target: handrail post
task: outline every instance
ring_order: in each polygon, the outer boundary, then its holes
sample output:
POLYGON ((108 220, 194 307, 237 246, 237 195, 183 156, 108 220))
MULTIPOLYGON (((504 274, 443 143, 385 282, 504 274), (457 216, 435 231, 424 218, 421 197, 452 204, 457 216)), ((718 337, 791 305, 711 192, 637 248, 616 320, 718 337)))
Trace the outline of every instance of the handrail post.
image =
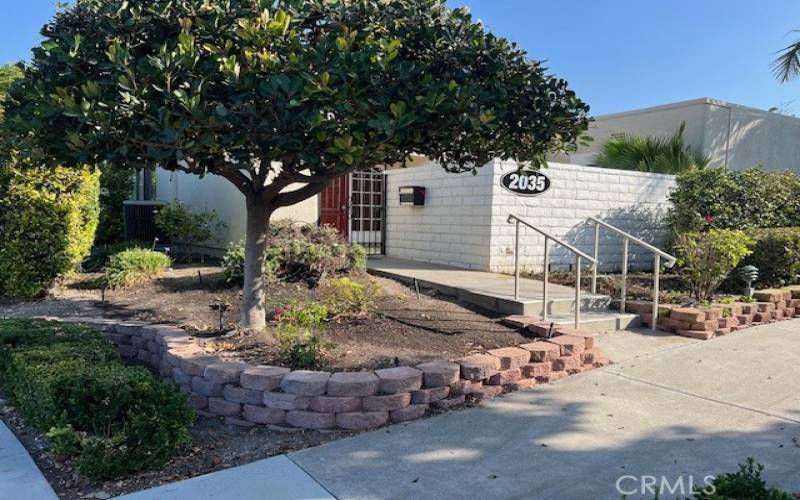
POLYGON ((515 258, 514 289, 514 299, 519 301, 519 290, 520 260, 519 252, 520 246, 520 222, 517 218, 516 222, 515 243, 515 258))
POLYGON ((542 307, 542 311, 541 315, 542 321, 545 321, 547 317, 548 297, 548 290, 549 268, 549 239, 545 236, 544 243, 544 263, 543 284, 542 307))
POLYGON ((594 251, 593 256, 595 261, 593 264, 592 287, 592 294, 597 294, 597 282, 599 259, 599 246, 600 224, 595 222, 594 235, 594 251))
POLYGON ((624 314, 626 311, 627 281, 628 266, 629 246, 629 239, 625 238, 623 242, 622 278, 621 296, 620 307, 620 313, 624 314))
POLYGON ((575 301, 575 318, 574 323, 575 329, 579 329, 580 325, 581 296, 581 256, 576 254, 575 260, 576 274, 575 301))
POLYGON ((660 277, 660 260, 661 256, 658 254, 655 255, 654 270, 654 277, 653 300, 652 315, 651 330, 656 332, 657 326, 658 316, 658 312, 660 277))

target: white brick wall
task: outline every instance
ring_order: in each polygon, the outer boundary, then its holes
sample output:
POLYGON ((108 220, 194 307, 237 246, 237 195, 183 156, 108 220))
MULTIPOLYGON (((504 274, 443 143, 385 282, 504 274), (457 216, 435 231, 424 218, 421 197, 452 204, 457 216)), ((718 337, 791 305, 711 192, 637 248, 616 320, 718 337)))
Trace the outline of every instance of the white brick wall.
MULTIPOLYGON (((476 176, 469 174, 448 174, 437 164, 390 171, 387 178, 387 220, 386 243, 387 255, 429 262, 508 273, 513 271, 514 226, 507 223, 508 214, 514 214, 592 255, 593 229, 585 223, 589 216, 598 217, 653 244, 661 245, 666 232, 662 220, 668 205, 668 194, 675 184, 673 176, 553 163, 544 172, 553 180, 550 190, 539 197, 525 198, 505 191, 500 185, 500 176, 517 168, 516 163, 495 161, 481 168, 476 176), (399 187, 413 185, 426 187, 426 203, 424 207, 399 206, 399 187)), ((521 262, 525 270, 541 271, 543 263, 543 239, 531 230, 523 231, 521 262)), ((606 231, 601 231, 600 260, 602 270, 617 270, 621 263, 622 242, 606 231)), ((551 251, 551 269, 565 269, 573 262, 574 255, 555 245, 551 251)), ((652 256, 631 246, 631 265, 633 269, 647 267, 652 261, 652 256)))

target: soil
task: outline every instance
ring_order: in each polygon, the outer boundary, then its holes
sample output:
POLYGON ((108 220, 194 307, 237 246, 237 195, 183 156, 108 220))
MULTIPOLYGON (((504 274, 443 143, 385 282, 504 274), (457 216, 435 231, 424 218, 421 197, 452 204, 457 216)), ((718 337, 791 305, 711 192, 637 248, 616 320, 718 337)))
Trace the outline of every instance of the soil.
MULTIPOLYGON (((660 303, 675 303, 680 304, 693 302, 689 291, 679 275, 672 273, 661 273, 659 277, 660 303)), ((653 274, 649 273, 638 272, 627 274, 626 296, 627 300, 652 300, 653 274)), ((597 293, 603 295, 607 295, 615 299, 621 296, 622 274, 598 274, 597 293)), ((575 287, 575 273, 561 272, 550 272, 549 277, 550 282, 566 286, 575 287)), ((591 290, 591 275, 587 276, 583 274, 581 280, 583 290, 591 290)), ((544 276, 540 273, 529 276, 535 279, 542 280, 544 276)))
POLYGON ((56 456, 48 450, 47 440, 37 431, 26 425, 16 410, 10 406, 0 404, 0 416, 30 453, 35 462, 59 497, 63 499, 109 498, 267 458, 276 455, 317 445, 348 434, 342 431, 317 432, 309 431, 290 433, 273 431, 261 426, 247 428, 227 424, 219 419, 198 415, 191 430, 194 442, 191 447, 178 453, 164 466, 156 470, 139 472, 121 480, 96 483, 88 480, 77 471, 74 460, 56 456))
MULTIPOLYGON (((218 355, 239 358, 258 364, 280 364, 280 358, 269 331, 257 333, 239 331, 234 328, 239 315, 240 290, 226 283, 220 267, 185 265, 171 270, 153 281, 125 289, 101 291, 93 287, 98 274, 81 274, 54 289, 49 297, 41 301, 0 303, 0 316, 77 316, 129 318, 152 322, 176 324, 195 334, 208 350, 218 355), (230 334, 217 338, 207 338, 220 331, 219 312, 211 307, 220 303, 228 305, 223 315, 223 330, 233 330, 230 334)), ((525 343, 531 341, 517 331, 500 324, 498 317, 430 292, 419 295, 407 287, 389 279, 361 275, 353 277, 358 281, 372 280, 381 291, 375 298, 374 311, 359 317, 336 319, 326 324, 322 338, 333 345, 320 368, 335 370, 373 369, 398 364, 411 365, 435 359, 456 359, 475 352, 525 343)), ((267 311, 295 302, 304 303, 317 301, 316 291, 304 283, 270 283, 267 299, 267 311)))

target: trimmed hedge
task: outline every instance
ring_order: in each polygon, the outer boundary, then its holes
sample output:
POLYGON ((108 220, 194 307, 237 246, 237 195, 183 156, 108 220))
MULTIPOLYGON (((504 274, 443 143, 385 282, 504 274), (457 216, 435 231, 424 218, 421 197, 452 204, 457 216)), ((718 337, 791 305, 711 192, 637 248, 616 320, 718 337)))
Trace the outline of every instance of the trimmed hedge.
POLYGON ((110 257, 106 266, 104 279, 107 286, 111 288, 123 288, 141 282, 149 280, 167 270, 171 265, 171 260, 166 254, 145 249, 135 248, 114 254, 110 257))
POLYGON ((743 261, 742 265, 753 265, 759 269, 759 277, 758 281, 759 287, 778 287, 798 282, 798 275, 800 275, 800 227, 787 228, 757 229, 748 232, 755 240, 752 254, 743 261))
POLYGON ((674 235, 702 230, 707 227, 722 229, 800 227, 800 176, 791 172, 768 172, 759 167, 740 171, 732 171, 722 168, 691 169, 677 176, 677 187, 670 196, 672 207, 668 216, 668 221, 674 235), (705 220, 710 216, 710 224, 705 220))
POLYGON ((92 479, 106 480, 123 476, 132 472, 161 465, 179 448, 191 443, 189 428, 195 417, 186 397, 177 387, 159 382, 144 368, 125 366, 111 344, 96 330, 83 326, 35 320, 0 320, 0 382, 23 416, 32 426, 47 434, 56 453, 76 456, 80 471, 92 479))
POLYGON ((90 252, 98 222, 99 206, 99 173, 93 169, 43 168, 2 166, 0 174, 0 294, 17 298, 35 298, 44 295, 58 277, 69 274, 79 269, 80 263, 90 252))

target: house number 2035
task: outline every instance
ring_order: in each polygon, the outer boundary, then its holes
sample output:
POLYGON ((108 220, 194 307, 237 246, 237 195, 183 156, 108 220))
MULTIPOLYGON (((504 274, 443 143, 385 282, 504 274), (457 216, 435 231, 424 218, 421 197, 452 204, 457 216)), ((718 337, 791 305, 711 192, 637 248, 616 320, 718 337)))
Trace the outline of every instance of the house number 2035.
POLYGON ((551 182, 550 178, 542 172, 536 171, 514 171, 506 174, 501 177, 501 184, 503 188, 517 195, 524 196, 534 196, 539 195, 545 192, 550 188, 551 182))

